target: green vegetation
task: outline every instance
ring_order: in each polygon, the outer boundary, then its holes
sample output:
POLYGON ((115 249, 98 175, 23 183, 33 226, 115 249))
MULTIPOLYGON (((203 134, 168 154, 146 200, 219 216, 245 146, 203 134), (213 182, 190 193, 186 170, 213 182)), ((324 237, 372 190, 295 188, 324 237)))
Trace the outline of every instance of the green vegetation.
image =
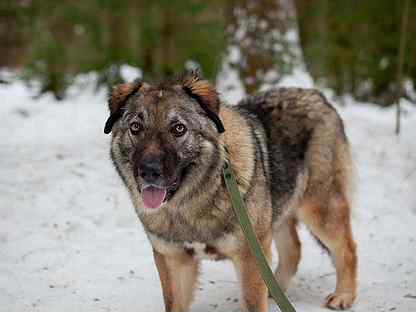
POLYGON ((205 76, 212 78, 219 69, 224 48, 224 20, 219 2, 215 1, 210 2, 189 0, 173 1, 162 0, 144 1, 95 0, 81 1, 63 0, 59 1, 47 0, 22 1, 4 0, 0 13, 3 21, 0 33, 1 37, 19 38, 13 42, 3 42, 1 50, 15 49, 20 56, 19 60, 0 65, 21 65, 24 69, 26 79, 38 79, 42 85, 41 92, 52 91, 57 98, 63 98, 66 88, 77 74, 92 71, 100 73, 99 83, 111 85, 121 80, 119 68, 121 64, 128 64, 141 68, 148 79, 169 75, 183 69, 186 61, 193 60, 203 68, 205 76), (8 34, 10 24, 21 30, 16 34, 8 34), (20 17, 20 23, 15 20, 16 16, 20 17))
MULTIPOLYGON (((302 0, 296 0, 300 33, 301 44, 308 70, 316 81, 335 90, 336 94, 341 95, 347 93, 360 100, 375 102, 382 105, 389 105, 394 103, 398 92, 397 79, 399 43, 404 0, 395 1, 385 0, 372 1, 318 0, 314 1, 302 0)), ((409 35, 404 58, 404 76, 412 80, 416 86, 416 41, 412 40, 410 35, 416 33, 416 19, 410 19, 407 31, 409 35)), ((409 16, 416 14, 416 3, 412 0, 411 11, 409 16)))
MULTIPOLYGON (((248 0, 172 0, 135 1, 119 0, 54 1, 50 0, 2 0, 0 4, 0 67, 22 68, 24 79, 41 81, 41 93, 51 91, 59 99, 65 97, 65 91, 77 74, 93 71, 99 73, 98 85, 111 85, 121 81, 120 64, 128 64, 141 68, 146 79, 158 78, 183 70, 187 61, 193 61, 201 67, 206 77, 214 79, 231 48, 240 51, 240 58, 227 61, 238 72, 247 92, 254 92, 264 83, 275 84, 285 75, 290 73, 294 65, 299 61, 293 41, 288 39, 298 25, 301 51, 308 70, 319 85, 332 88, 337 95, 352 94, 356 99, 373 101, 383 105, 391 105, 397 97, 397 69, 401 19, 404 0, 393 1, 323 0, 264 0, 260 1, 248 0)), ((416 33, 416 20, 410 18, 407 29, 408 39, 404 55, 403 76, 416 86, 416 43, 410 35, 416 33)), ((409 17, 416 13, 416 4, 411 0, 409 17)))

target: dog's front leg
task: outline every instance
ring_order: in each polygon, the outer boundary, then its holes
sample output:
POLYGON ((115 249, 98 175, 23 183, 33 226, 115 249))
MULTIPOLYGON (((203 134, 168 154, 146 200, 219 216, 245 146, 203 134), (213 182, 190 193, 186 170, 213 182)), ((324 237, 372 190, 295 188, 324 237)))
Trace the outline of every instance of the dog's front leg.
MULTIPOLYGON (((233 258, 233 262, 238 275, 241 288, 241 307, 243 312, 268 312, 268 291, 266 285, 265 285, 258 269, 256 260, 249 250, 249 246, 245 243, 236 257, 233 258)), ((269 264, 271 261, 271 233, 259 240, 269 264)))
POLYGON ((162 288, 166 312, 184 312, 188 311, 189 306, 193 298, 194 291, 199 271, 199 262, 190 256, 184 255, 176 257, 168 256, 163 255, 154 249, 153 251, 155 262, 158 270, 162 288))

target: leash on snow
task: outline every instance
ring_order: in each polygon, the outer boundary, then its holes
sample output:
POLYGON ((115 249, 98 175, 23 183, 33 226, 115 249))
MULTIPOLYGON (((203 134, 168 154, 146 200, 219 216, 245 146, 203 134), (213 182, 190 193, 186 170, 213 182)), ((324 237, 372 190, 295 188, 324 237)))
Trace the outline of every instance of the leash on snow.
POLYGON ((296 312, 294 307, 281 289, 270 268, 259 243, 248 216, 247 210, 241 194, 238 188, 234 172, 227 161, 223 171, 223 176, 232 204, 233 209, 236 216, 251 250, 252 255, 254 255, 263 280, 268 288, 270 294, 282 312, 296 312))

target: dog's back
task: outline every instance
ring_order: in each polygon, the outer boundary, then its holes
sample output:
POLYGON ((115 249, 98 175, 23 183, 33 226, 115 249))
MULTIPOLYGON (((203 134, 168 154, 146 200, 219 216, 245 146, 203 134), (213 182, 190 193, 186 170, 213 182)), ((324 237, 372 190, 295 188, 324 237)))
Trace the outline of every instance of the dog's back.
POLYGON ((334 108, 319 91, 312 89, 288 88, 281 88, 259 93, 244 99, 237 105, 243 110, 255 115, 262 123, 267 137, 267 141, 270 169, 271 187, 274 205, 281 211, 281 206, 303 186, 303 197, 320 197, 320 201, 327 200, 330 193, 336 191, 347 195, 351 163, 349 155, 349 145, 344 130, 343 122, 334 108))

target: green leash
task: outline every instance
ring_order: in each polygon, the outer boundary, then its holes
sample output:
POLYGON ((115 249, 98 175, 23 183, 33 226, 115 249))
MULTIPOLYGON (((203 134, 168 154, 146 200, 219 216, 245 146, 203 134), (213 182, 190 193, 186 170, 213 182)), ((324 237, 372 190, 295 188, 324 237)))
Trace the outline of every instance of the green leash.
POLYGON ((229 193, 234 211, 250 248, 251 252, 255 257, 262 277, 272 297, 279 307, 282 312, 297 312, 281 289, 272 272, 257 239, 253 229, 243 200, 240 192, 238 188, 234 173, 229 164, 227 163, 223 170, 223 174, 226 186, 229 193))

